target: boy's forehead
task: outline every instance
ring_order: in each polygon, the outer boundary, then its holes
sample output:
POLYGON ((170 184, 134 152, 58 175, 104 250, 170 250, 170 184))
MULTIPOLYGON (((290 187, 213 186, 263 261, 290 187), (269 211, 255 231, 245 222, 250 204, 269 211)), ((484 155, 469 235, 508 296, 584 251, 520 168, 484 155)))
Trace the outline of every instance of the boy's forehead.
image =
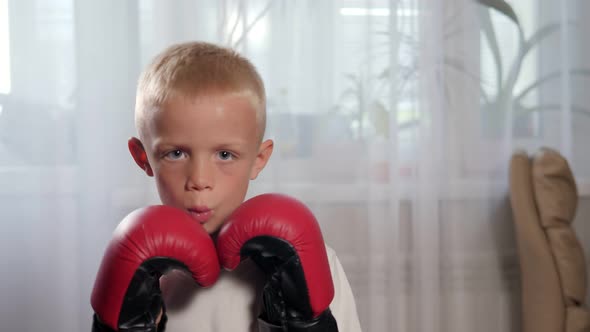
POLYGON ((208 93, 202 93, 196 96, 192 96, 184 94, 179 94, 172 96, 160 106, 145 110, 143 117, 143 126, 145 133, 151 136, 165 132, 174 132, 177 127, 189 127, 199 125, 203 123, 215 123, 219 120, 223 123, 231 122, 237 127, 243 128, 252 127, 256 137, 263 126, 262 119, 264 110, 257 95, 250 90, 224 92, 212 91, 208 93))
POLYGON ((231 116, 239 114, 242 117, 258 117, 259 113, 263 112, 261 103, 257 95, 249 90, 240 91, 220 92, 213 90, 212 91, 201 93, 197 95, 179 94, 173 95, 169 98, 160 106, 152 109, 152 113, 151 120, 155 122, 160 121, 169 117, 175 117, 179 119, 192 117, 196 118, 227 115, 231 116))

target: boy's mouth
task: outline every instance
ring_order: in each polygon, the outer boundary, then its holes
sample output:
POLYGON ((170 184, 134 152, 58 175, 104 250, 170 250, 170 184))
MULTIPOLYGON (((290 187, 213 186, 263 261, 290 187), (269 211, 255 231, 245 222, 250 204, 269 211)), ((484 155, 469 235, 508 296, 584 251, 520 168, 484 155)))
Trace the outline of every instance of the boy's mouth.
POLYGON ((206 207, 197 207, 193 208, 189 208, 188 211, 192 218, 201 224, 205 224, 210 218, 212 214, 212 210, 206 207))

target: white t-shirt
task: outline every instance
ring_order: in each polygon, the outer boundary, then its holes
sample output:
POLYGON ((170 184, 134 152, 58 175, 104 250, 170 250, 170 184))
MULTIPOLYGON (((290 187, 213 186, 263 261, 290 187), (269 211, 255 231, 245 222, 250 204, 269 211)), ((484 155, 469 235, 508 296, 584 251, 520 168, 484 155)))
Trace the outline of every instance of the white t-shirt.
MULTIPOLYGON (((219 278, 215 285, 209 288, 200 288, 187 273, 180 271, 173 271, 162 278, 161 286, 167 309, 168 320, 166 332, 257 332, 257 318, 260 312, 262 301, 262 291, 265 281, 265 277, 249 259, 240 264, 238 268, 231 272, 222 270, 219 278)), ((327 253, 335 289, 335 295, 330 307, 331 311, 337 322, 340 332, 361 332, 353 294, 343 269, 333 249, 327 247, 327 253)))

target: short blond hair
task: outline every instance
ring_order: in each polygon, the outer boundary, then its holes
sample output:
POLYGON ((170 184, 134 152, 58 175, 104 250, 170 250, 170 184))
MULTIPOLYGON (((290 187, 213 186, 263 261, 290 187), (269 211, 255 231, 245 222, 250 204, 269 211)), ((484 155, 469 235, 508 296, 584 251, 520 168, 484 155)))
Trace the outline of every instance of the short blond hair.
POLYGON ((255 67, 250 61, 233 50, 209 43, 203 42, 188 42, 170 46, 154 58, 142 73, 138 81, 135 110, 135 124, 141 138, 144 125, 144 119, 146 111, 159 108, 171 98, 176 97, 198 97, 210 92, 232 92, 251 91, 257 99, 257 120, 260 131, 260 141, 264 134, 266 122, 266 96, 263 82, 255 67))

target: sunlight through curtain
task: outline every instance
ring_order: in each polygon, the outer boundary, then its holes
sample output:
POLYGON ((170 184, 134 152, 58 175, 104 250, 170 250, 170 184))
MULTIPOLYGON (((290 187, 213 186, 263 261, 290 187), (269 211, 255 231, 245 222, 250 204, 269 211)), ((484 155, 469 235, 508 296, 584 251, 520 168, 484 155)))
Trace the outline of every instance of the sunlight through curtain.
MULTIPOLYGON (((590 4, 584 1, 350 0, 225 0, 145 1, 0 0, 0 215, 5 227, 0 236, 4 287, 0 310, 3 331, 87 331, 91 322, 90 292, 103 251, 115 225, 134 208, 159 202, 153 180, 142 175, 128 154, 126 140, 133 135, 134 86, 141 70, 153 56, 171 43, 201 39, 234 48, 252 60, 265 80, 268 102, 268 137, 275 139, 275 153, 260 178, 253 182, 249 196, 264 192, 284 192, 305 201, 317 216, 329 245, 336 250, 353 288, 363 331, 477 332, 520 331, 520 288, 516 247, 508 197, 508 161, 514 149, 533 151, 542 146, 554 147, 568 157, 579 182, 581 201, 578 220, 590 217, 590 155, 586 147, 590 137, 590 95, 585 89, 590 81, 590 24, 584 14, 590 12, 590 4)), ((575 222, 587 258, 590 254, 590 226, 575 222)))

